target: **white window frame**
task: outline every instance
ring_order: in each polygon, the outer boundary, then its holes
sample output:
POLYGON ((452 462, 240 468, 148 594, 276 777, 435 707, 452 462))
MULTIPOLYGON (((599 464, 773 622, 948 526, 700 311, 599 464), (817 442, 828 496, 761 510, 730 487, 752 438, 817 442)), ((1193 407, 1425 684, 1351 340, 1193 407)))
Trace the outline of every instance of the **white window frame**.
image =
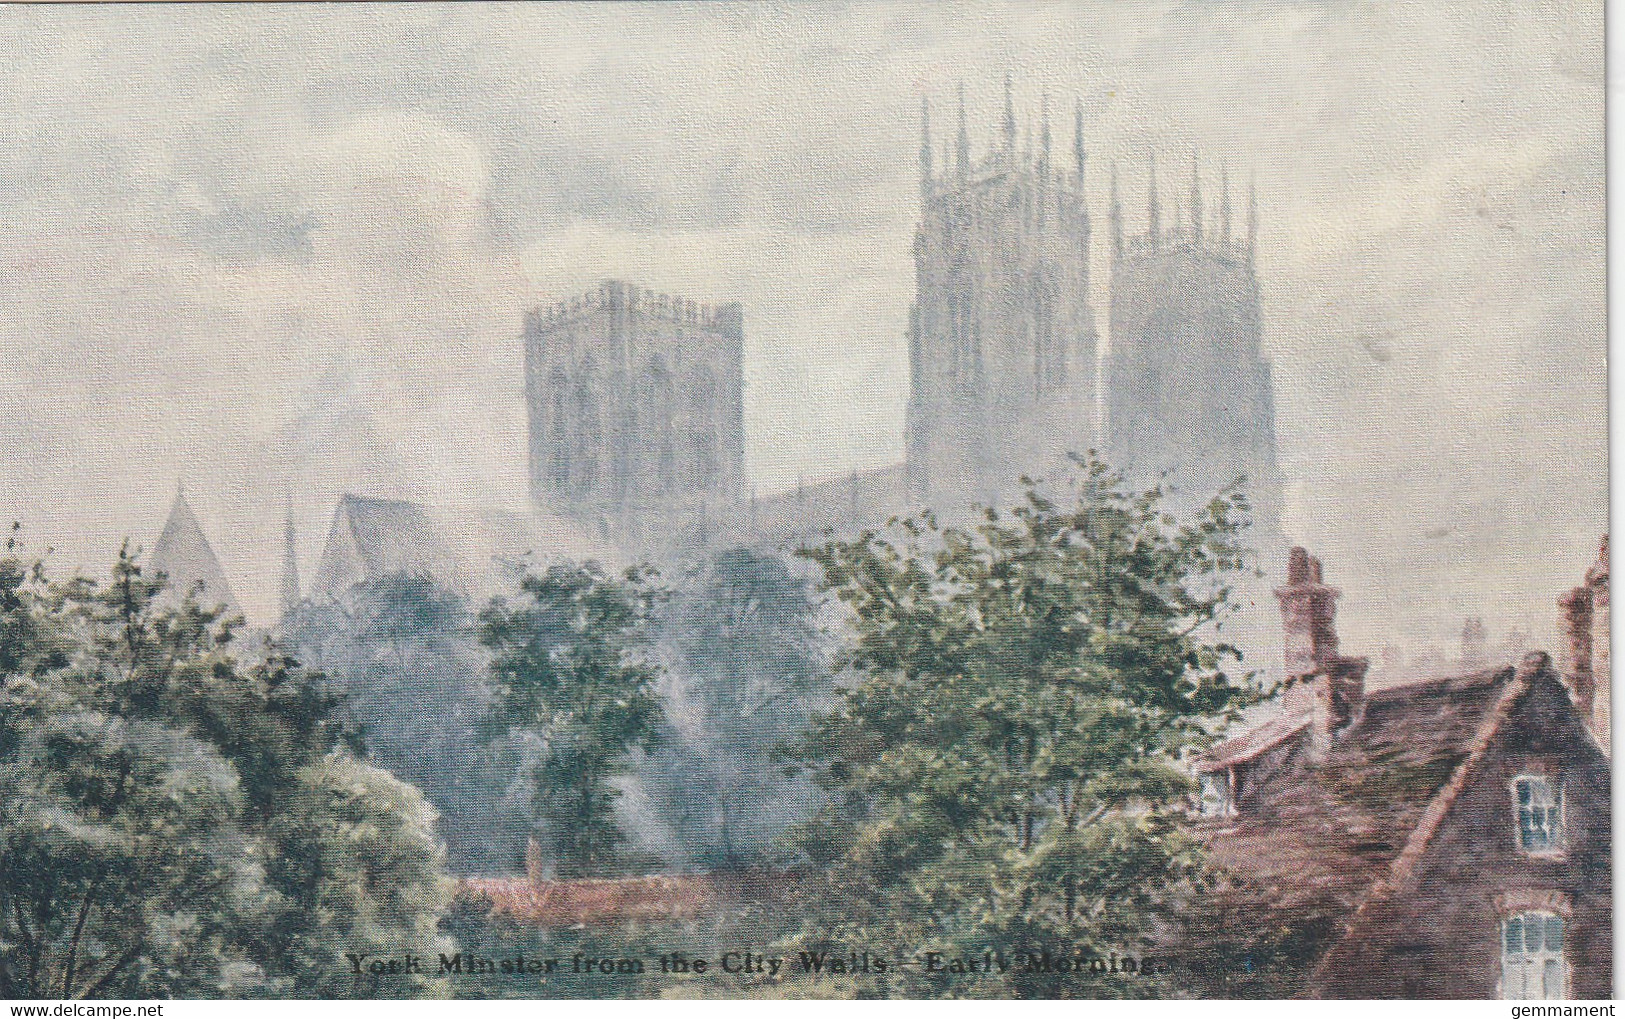
POLYGON ((1566 843, 1567 812, 1563 784, 1552 775, 1536 772, 1528 772, 1516 776, 1509 785, 1513 819, 1514 839, 1519 850, 1526 855, 1536 857, 1559 857, 1563 855, 1566 843), (1543 810, 1550 840, 1543 846, 1532 846, 1525 841, 1524 811, 1543 810), (1531 789, 1531 803, 1527 808, 1520 797, 1520 786, 1527 783, 1531 789), (1538 804, 1534 802, 1535 790, 1544 790, 1549 795, 1546 800, 1538 804))
POLYGON ((1544 909, 1530 909, 1503 916, 1497 928, 1497 943, 1501 960, 1500 997, 1504 1000, 1567 1000, 1570 995, 1570 969, 1566 956, 1569 934, 1564 916, 1556 912, 1544 909), (1539 921, 1543 930, 1532 949, 1529 938, 1530 923, 1539 921), (1552 933, 1555 926, 1557 947, 1552 946, 1552 933))
POLYGON ((1237 814, 1233 793, 1233 783, 1229 770, 1220 771, 1206 771, 1199 774, 1200 789, 1198 795, 1199 814, 1208 818, 1229 818, 1237 814))

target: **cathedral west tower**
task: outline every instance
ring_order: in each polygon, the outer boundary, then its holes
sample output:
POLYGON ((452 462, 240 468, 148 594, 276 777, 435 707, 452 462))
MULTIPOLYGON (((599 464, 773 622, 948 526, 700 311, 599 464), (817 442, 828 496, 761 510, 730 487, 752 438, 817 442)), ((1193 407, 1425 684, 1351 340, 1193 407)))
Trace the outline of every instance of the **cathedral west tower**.
POLYGON ((1282 482, 1278 468, 1271 369, 1262 351, 1262 319, 1255 261, 1257 222, 1256 200, 1249 198, 1245 232, 1234 230, 1227 172, 1222 178, 1216 214, 1208 215, 1194 158, 1187 202, 1170 227, 1164 218, 1154 160, 1150 163, 1145 232, 1125 236, 1114 171, 1109 205, 1112 257, 1109 352, 1104 371, 1104 444, 1108 459, 1141 486, 1164 480, 1174 489, 1174 504, 1192 508, 1240 478, 1253 505, 1253 544, 1270 564, 1284 557, 1285 542, 1280 536, 1282 482))
POLYGON ((1081 111, 1075 111, 1072 151, 1064 160, 1054 154, 1046 101, 1036 140, 1028 132, 1018 149, 1017 124, 1007 80, 1000 142, 979 158, 972 158, 961 88, 954 146, 938 171, 931 135, 929 106, 923 108, 919 162, 921 213, 914 244, 917 294, 909 325, 911 388, 905 432, 909 500, 937 510, 1006 501, 1016 493, 1021 474, 1055 476, 1067 452, 1082 452, 1093 445, 1094 384, 1097 336, 1089 299, 1090 219, 1085 198, 1085 161, 1081 111))

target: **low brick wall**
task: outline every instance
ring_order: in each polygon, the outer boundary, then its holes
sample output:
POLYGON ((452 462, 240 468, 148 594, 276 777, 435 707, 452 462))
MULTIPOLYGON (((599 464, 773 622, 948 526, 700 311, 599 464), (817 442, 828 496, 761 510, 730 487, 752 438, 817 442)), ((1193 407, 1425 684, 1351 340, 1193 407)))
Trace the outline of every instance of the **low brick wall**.
POLYGON ((608 879, 534 880, 523 878, 468 878, 459 883, 459 898, 489 900, 491 911, 528 926, 553 927, 633 921, 686 920, 707 916, 747 903, 779 900, 795 881, 791 875, 760 872, 735 873, 656 875, 608 879))

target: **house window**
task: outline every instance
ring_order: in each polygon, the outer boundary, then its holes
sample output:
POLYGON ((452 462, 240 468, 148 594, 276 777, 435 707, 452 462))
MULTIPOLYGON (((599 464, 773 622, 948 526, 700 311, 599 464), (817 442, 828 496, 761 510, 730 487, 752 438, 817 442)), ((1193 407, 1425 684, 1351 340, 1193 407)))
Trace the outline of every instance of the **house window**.
POLYGON ((1202 817, 1228 817, 1235 813, 1234 807, 1231 797, 1228 776, 1223 772, 1205 772, 1200 775, 1200 806, 1202 817))
POLYGON ((1547 777, 1535 775, 1523 775, 1513 782, 1514 806, 1517 819, 1519 845, 1524 851, 1532 853, 1555 852, 1562 848, 1562 800, 1560 788, 1547 777))
POLYGON ((1567 970, 1564 960, 1564 920, 1555 913, 1531 910, 1502 920, 1502 998, 1507 999, 1562 999, 1567 997, 1567 970))

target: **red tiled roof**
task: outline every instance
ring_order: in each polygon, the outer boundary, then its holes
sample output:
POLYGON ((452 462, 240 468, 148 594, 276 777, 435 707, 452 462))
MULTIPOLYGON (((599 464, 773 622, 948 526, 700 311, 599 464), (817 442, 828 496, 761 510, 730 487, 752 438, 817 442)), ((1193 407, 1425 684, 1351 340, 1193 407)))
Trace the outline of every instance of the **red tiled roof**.
POLYGON ((548 928, 631 921, 682 920, 715 915, 720 908, 744 903, 769 901, 781 895, 795 881, 794 875, 749 871, 710 874, 680 874, 601 879, 572 879, 533 881, 527 878, 468 878, 459 883, 458 896, 488 901, 491 911, 525 926, 548 928))
MULTIPOLYGON (((1486 738, 1484 728, 1514 681, 1513 669, 1506 669, 1381 689, 1367 694, 1363 717, 1340 736, 1322 761, 1312 762, 1301 752, 1292 757, 1275 773, 1243 790, 1235 819, 1208 827, 1205 837, 1212 860, 1270 890, 1276 905, 1292 908, 1313 904, 1317 909, 1345 917, 1351 914, 1378 881, 1386 877, 1456 770, 1486 738)), ((1266 732, 1234 741, 1233 754, 1258 753, 1287 739, 1285 719, 1266 732)))

